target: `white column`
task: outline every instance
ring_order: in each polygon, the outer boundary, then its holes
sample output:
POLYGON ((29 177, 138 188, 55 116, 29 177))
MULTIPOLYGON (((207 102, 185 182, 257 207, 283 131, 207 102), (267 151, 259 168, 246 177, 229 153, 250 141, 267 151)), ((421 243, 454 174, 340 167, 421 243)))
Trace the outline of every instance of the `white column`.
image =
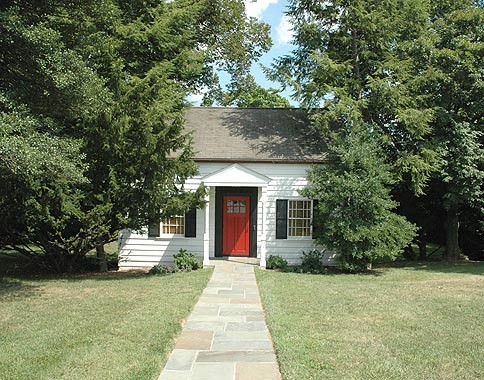
POLYGON ((260 266, 266 268, 266 251, 267 229, 267 208, 266 210, 267 204, 267 187, 263 185, 262 190, 261 198, 262 222, 261 247, 260 266))
POLYGON ((210 236, 209 236, 210 214, 210 201, 211 187, 207 187, 207 193, 205 197, 205 203, 206 201, 205 210, 205 215, 204 242, 204 255, 203 264, 204 266, 209 265, 210 265, 209 254, 209 240, 210 236))

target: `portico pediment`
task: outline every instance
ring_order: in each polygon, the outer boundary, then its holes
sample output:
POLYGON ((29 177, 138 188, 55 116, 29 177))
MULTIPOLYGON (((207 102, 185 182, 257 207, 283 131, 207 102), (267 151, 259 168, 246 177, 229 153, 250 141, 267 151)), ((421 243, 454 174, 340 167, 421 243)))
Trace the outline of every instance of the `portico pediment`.
POLYGON ((270 178, 246 167, 239 164, 233 164, 213 173, 207 175, 201 179, 203 184, 207 186, 217 186, 250 187, 266 187, 270 179, 270 178))

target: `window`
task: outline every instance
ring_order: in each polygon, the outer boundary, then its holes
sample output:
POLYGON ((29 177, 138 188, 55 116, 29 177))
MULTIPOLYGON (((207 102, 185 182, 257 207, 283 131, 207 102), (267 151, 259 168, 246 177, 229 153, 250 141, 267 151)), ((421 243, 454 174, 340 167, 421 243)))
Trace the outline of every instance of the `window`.
POLYGON ((228 200, 227 203, 227 213, 245 214, 246 212, 246 201, 244 200, 228 200))
POLYGON ((181 215, 183 216, 176 216, 166 219, 162 221, 162 234, 166 234, 173 235, 171 234, 180 235, 184 235, 185 231, 185 216, 181 215))
POLYGON ((312 200, 289 200, 288 205, 288 237, 311 237, 312 204, 312 200))
POLYGON ((276 199, 276 239, 286 239, 289 237, 297 237, 308 238, 317 236, 321 227, 313 222, 312 218, 317 211, 317 200, 298 200, 276 199))
POLYGON ((154 223, 149 225, 148 230, 148 237, 154 238, 159 237, 170 237, 166 235, 183 235, 186 237, 192 238, 196 237, 197 221, 197 211, 195 208, 191 208, 185 215, 181 216, 177 216, 170 218, 166 219, 160 223, 154 223))

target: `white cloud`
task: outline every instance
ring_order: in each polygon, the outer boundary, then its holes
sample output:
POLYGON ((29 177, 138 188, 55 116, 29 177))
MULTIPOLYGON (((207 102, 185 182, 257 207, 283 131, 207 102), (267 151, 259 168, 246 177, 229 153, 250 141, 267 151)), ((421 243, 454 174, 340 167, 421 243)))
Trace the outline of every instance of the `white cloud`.
POLYGON ((245 3, 246 13, 249 17, 253 17, 260 18, 266 9, 272 4, 276 4, 279 0, 245 0, 245 3))
POLYGON ((283 15, 276 29, 277 39, 278 46, 279 45, 283 45, 288 44, 292 41, 293 37, 293 34, 292 25, 288 16, 287 15, 283 15))

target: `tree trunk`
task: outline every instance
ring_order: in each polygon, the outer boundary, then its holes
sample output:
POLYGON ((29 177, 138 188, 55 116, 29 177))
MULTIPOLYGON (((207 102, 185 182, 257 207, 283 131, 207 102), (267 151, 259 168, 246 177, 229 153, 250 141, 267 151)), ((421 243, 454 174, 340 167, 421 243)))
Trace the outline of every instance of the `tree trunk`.
POLYGON ((419 237, 417 241, 417 243, 419 250, 419 260, 423 260, 427 259, 427 241, 425 232, 422 232, 419 237))
POLYGON ((358 46, 358 36, 356 31, 352 29, 351 34, 352 38, 353 62, 353 69, 357 85, 355 97, 356 100, 360 100, 362 97, 361 73, 360 70, 360 60, 358 46))
POLYGON ((96 255, 99 262, 99 271, 102 272, 106 272, 108 271, 107 264, 107 259, 104 248, 104 244, 101 237, 97 239, 96 250, 96 255))
POLYGON ((459 223, 458 212, 458 205, 456 202, 452 202, 449 206, 447 210, 446 221, 446 247, 445 251, 447 260, 450 263, 454 263, 458 260, 460 253, 458 238, 459 223))

